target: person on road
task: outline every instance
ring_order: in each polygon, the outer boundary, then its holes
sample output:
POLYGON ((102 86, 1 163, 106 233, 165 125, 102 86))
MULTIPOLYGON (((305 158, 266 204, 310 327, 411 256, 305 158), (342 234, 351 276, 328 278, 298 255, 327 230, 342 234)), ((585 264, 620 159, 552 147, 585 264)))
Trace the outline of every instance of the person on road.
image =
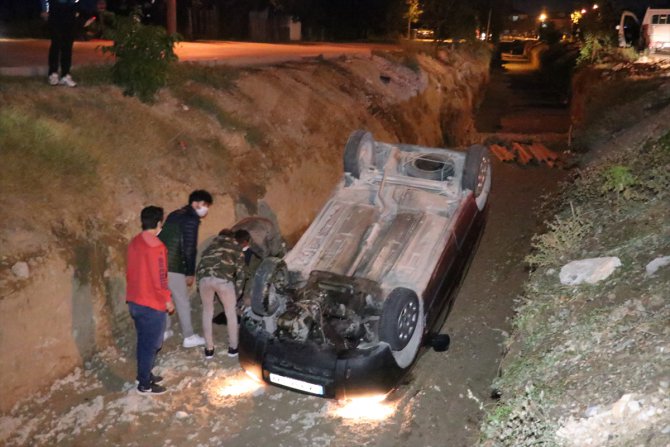
POLYGON ((127 282, 126 301, 136 329, 137 337, 137 348, 136 346, 138 392, 145 395, 165 393, 166 389, 159 384, 163 377, 153 375, 152 371, 157 353, 161 349, 166 321, 166 312, 171 313, 175 310, 168 287, 167 274, 167 249, 157 236, 161 229, 164 214, 163 209, 155 206, 148 206, 141 211, 141 220, 142 232, 133 238, 127 249, 127 265, 126 278, 127 282))
POLYGON ((219 234, 203 252, 196 274, 203 307, 202 314, 203 331, 206 342, 204 351, 206 360, 212 358, 214 354, 214 347, 212 331, 212 320, 214 309, 214 295, 216 294, 223 306, 227 322, 228 339, 229 343, 228 357, 236 357, 238 353, 238 325, 236 309, 237 297, 242 292, 247 274, 247 265, 243 249, 249 245, 250 235, 246 230, 238 230, 234 232, 225 228, 219 234))
POLYGON ((47 20, 50 34, 51 41, 48 56, 49 73, 48 78, 49 84, 53 86, 60 85, 64 85, 70 87, 77 87, 70 74, 70 70, 72 61, 72 52, 77 26, 77 4, 80 0, 42 0, 42 17, 47 20), (58 70, 60 64, 60 78, 58 70))
MULTIPOLYGON (((200 220, 206 216, 213 201, 211 194, 204 190, 195 190, 189 196, 189 204, 169 214, 163 227, 160 238, 166 246, 168 251, 168 283, 176 308, 183 336, 183 347, 188 348, 205 345, 205 339, 194 333, 191 318, 191 309, 188 288, 193 285, 196 265, 198 230, 200 220)), ((164 335, 165 340, 174 334, 170 328, 170 319, 168 318, 166 330, 164 335)))

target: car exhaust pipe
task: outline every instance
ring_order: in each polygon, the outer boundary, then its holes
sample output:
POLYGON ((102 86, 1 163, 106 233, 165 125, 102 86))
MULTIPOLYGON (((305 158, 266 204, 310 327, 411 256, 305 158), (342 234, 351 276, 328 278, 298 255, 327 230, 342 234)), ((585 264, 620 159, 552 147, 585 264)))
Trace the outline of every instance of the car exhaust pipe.
POLYGON ((436 352, 443 352, 447 351, 450 345, 450 336, 447 334, 432 334, 428 335, 424 344, 426 346, 430 346, 436 352))

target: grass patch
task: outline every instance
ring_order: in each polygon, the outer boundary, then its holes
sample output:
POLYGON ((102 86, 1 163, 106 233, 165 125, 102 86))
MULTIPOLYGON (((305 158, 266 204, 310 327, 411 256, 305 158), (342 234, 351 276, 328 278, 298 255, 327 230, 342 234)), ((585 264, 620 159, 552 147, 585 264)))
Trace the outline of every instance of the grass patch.
POLYGON ((0 147, 4 148, 0 154, 1 185, 3 193, 11 193, 41 185, 47 188, 56 182, 71 188, 90 187, 95 181, 97 162, 67 131, 63 126, 53 121, 32 116, 19 109, 11 107, 0 111, 0 147))
POLYGON ((556 215, 553 221, 547 223, 549 231, 540 235, 533 235, 531 241, 531 245, 533 252, 525 258, 525 262, 532 267, 543 267, 556 265, 564 261, 571 255, 575 254, 581 247, 582 242, 591 232, 593 227, 593 223, 590 219, 586 218, 584 214, 580 209, 571 207, 571 213, 566 219, 556 215))
POLYGON ((87 86, 94 86, 109 85, 113 84, 111 65, 105 64, 96 64, 94 65, 84 65, 73 70, 73 77, 81 84, 87 86))
POLYGON ((495 445, 522 447, 534 447, 539 446, 550 447, 558 445, 553 434, 556 428, 547 418, 544 411, 546 400, 545 393, 529 383, 525 388, 523 394, 508 404, 499 404, 487 416, 485 424, 486 430, 484 434, 490 439, 495 440, 495 445))

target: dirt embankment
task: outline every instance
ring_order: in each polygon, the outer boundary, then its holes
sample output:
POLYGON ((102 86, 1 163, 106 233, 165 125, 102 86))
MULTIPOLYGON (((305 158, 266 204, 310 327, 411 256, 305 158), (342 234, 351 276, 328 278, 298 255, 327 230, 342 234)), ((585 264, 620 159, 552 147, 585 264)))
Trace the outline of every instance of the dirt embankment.
POLYGON ((472 114, 488 79, 487 56, 466 50, 440 54, 438 59, 422 55, 382 54, 367 58, 344 58, 333 61, 318 60, 245 70, 181 66, 155 105, 145 105, 109 86, 100 68, 81 72, 81 88, 68 90, 49 88, 40 81, 3 79, 0 85, 0 167, 0 205, 3 217, 0 229, 0 375, 3 379, 0 411, 7 411, 22 395, 65 374, 96 351, 116 341, 114 333, 128 328, 124 301, 124 252, 128 239, 139 230, 137 215, 142 206, 155 203, 169 211, 183 205, 191 189, 204 188, 213 192, 215 203, 201 227, 201 242, 245 215, 258 213, 276 219, 287 240, 294 241, 306 227, 341 176, 341 158, 347 135, 356 128, 367 128, 380 140, 432 145, 467 144, 474 133, 472 114))
POLYGON ((488 407, 481 446, 563 445, 568 446, 667 446, 670 441, 670 374, 668 348, 670 344, 670 209, 668 195, 670 188, 670 85, 667 68, 619 65, 583 71, 574 79, 572 116, 576 126, 574 147, 582 151, 581 164, 554 200, 556 215, 549 220, 547 232, 532 238, 533 251, 525 260, 534 268, 517 303, 514 330, 507 344, 509 351, 501 365, 501 376, 493 383, 502 400, 488 407), (616 258, 618 265, 607 279, 578 284, 565 279, 564 267, 571 261, 605 257, 616 258))

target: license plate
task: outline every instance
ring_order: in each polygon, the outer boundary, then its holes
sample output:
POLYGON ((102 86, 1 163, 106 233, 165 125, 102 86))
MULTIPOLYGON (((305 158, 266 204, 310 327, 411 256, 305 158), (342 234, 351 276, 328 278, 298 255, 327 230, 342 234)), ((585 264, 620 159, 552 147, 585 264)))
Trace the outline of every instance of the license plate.
POLYGON ((283 376, 272 373, 270 372, 269 377, 270 382, 288 387, 294 389, 313 394, 320 395, 324 394, 323 386, 309 383, 304 381, 283 376))

